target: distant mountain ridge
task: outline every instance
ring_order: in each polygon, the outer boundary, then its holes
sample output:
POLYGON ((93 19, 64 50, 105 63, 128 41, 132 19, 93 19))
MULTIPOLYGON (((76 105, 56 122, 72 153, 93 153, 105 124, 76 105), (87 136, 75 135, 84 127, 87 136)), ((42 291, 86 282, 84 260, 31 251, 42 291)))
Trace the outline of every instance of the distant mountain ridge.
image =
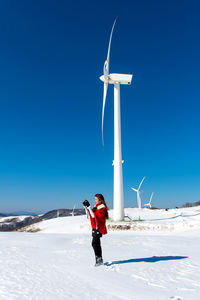
POLYGON ((6 217, 7 215, 8 214, 0 213, 0 217, 6 217))
POLYGON ((37 213, 25 211, 14 211, 16 212, 12 212, 6 213, 8 212, 4 213, 0 213, 0 217, 15 216, 35 216, 39 214, 37 213))
POLYGON ((199 206, 200 204, 200 199, 199 201, 193 202, 189 202, 185 203, 182 207, 184 208, 185 207, 192 207, 199 206))
MULTIPOLYGON (((53 210, 41 215, 30 215, 22 219, 20 219, 20 215, 10 215, 10 218, 8 215, 0 214, 0 217, 7 218, 1 221, 1 218, 0 221, 0 231, 14 231, 21 228, 41 221, 59 217, 71 216, 72 215, 72 211, 74 211, 74 215, 81 215, 85 214, 85 210, 83 209, 73 209, 75 210, 69 209, 56 209, 58 210, 53 210)), ((25 216, 23 213, 21 216, 25 216)))

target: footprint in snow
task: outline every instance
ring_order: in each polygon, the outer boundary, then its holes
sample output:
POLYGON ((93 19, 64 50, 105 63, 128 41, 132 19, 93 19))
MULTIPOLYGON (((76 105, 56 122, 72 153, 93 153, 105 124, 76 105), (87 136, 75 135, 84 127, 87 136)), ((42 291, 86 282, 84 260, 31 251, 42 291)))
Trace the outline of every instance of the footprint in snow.
POLYGON ((120 271, 120 267, 112 263, 112 261, 111 261, 104 263, 104 266, 106 266, 106 270, 108 271, 112 271, 119 272, 120 271))

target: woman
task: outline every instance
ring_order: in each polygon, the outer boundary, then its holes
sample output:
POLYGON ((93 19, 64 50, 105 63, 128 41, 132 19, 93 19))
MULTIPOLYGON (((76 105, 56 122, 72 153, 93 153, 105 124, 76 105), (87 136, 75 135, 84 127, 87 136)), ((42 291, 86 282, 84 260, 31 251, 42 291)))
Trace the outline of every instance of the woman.
POLYGON ((90 204, 86 199, 83 203, 83 204, 88 212, 89 213, 92 229, 92 238, 93 236, 92 242, 92 246, 94 250, 96 261, 95 266, 99 266, 99 265, 103 264, 102 254, 101 243, 100 239, 102 235, 107 234, 106 223, 106 219, 108 219, 108 208, 102 194, 96 194, 95 197, 95 205, 93 209, 91 209, 90 204))

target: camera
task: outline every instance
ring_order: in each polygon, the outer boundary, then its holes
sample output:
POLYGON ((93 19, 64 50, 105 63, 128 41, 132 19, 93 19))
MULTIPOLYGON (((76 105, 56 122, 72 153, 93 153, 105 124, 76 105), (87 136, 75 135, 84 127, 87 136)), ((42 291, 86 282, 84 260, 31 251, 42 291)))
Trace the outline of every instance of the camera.
POLYGON ((90 204, 88 200, 84 200, 83 202, 83 206, 89 207, 90 205, 90 204))

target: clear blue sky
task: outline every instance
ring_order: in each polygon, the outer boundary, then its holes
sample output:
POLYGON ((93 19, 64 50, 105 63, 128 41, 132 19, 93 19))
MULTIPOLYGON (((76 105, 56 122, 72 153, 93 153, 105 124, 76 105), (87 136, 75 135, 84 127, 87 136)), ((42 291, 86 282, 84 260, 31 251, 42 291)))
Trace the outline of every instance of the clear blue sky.
POLYGON ((200 83, 200 24, 199 17, 200 5, 199 1, 178 0, 158 1, 145 0, 129 1, 7 1, 0 2, 0 193, 0 211, 26 210, 43 211, 55 208, 81 206, 82 200, 87 199, 92 200, 95 193, 103 193, 110 207, 112 207, 113 175, 113 88, 109 87, 105 113, 105 151, 102 150, 101 137, 101 116, 103 87, 99 77, 102 73, 110 32, 114 18, 118 15, 118 19, 113 36, 110 72, 134 73, 132 86, 121 87, 122 133, 122 142, 125 203, 126 207, 136 207, 136 195, 129 186, 137 187, 143 175, 147 175, 143 185, 143 200, 147 202, 152 191, 155 191, 154 204, 159 207, 172 207, 195 201, 200 200, 200 83))

